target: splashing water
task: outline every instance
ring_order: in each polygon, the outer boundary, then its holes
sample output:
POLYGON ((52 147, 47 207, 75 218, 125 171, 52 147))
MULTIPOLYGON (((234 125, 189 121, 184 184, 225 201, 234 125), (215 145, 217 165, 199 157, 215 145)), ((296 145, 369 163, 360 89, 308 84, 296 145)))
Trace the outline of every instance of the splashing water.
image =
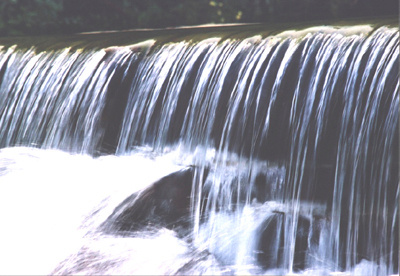
POLYGON ((263 274, 386 275, 398 273, 399 193, 398 179, 399 33, 397 28, 364 25, 352 27, 319 27, 264 36, 253 35, 240 39, 216 37, 159 44, 156 39, 134 45, 92 50, 69 48, 44 51, 35 48, 3 47, 0 51, 0 218, 3 224, 0 233, 0 274, 263 274))

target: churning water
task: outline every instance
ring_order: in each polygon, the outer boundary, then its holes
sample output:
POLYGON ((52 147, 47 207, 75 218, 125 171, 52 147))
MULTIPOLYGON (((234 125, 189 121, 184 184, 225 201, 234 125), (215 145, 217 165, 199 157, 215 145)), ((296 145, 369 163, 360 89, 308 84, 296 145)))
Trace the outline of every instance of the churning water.
POLYGON ((3 46, 0 54, 0 274, 237 274, 386 275, 399 273, 399 211, 399 126, 399 32, 397 27, 361 25, 352 27, 322 27, 264 35, 250 35, 246 38, 216 37, 159 44, 156 38, 133 45, 99 49, 55 48, 44 51, 35 47, 3 46))

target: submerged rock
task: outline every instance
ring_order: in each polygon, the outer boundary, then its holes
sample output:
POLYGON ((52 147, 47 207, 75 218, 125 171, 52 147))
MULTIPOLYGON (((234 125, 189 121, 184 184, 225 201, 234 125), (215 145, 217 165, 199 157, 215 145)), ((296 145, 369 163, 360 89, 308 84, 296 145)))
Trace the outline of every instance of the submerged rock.
POLYGON ((196 167, 190 167, 164 177, 153 184, 145 190, 133 194, 127 198, 116 208, 103 225, 107 231, 116 232, 129 232, 139 230, 146 227, 154 227, 159 226, 175 230, 187 228, 190 224, 190 199, 193 185, 203 185, 197 181, 204 179, 208 173, 208 170, 199 169, 199 174, 196 167), (202 172, 204 177, 199 177, 202 172))
MULTIPOLYGON (((287 215, 279 212, 267 219, 260 227, 260 236, 257 253, 257 259, 260 265, 265 269, 280 268, 284 268, 285 264, 286 256, 285 256, 289 249, 285 247, 285 235, 290 235, 287 231, 287 215)), ((295 244, 293 260, 293 267, 294 271, 304 270, 306 266, 307 249, 308 250, 310 246, 309 242, 310 228, 310 223, 309 219, 301 216, 298 216, 297 227, 295 234, 295 244)))

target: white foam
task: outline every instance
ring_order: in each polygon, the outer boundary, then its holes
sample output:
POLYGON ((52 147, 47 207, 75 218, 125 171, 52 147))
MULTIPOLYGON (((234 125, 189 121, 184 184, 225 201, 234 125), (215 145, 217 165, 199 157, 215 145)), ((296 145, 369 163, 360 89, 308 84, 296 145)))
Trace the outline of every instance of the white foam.
POLYGON ((8 148, 0 151, 0 220, 2 224, 0 231, 0 274, 48 274, 61 261, 73 252, 77 251, 82 244, 82 240, 87 232, 95 230, 98 225, 103 222, 118 204, 128 196, 136 191, 144 188, 165 175, 177 170, 181 167, 172 163, 168 158, 149 159, 139 154, 125 157, 106 156, 96 159, 82 155, 72 155, 61 151, 24 148, 8 148))

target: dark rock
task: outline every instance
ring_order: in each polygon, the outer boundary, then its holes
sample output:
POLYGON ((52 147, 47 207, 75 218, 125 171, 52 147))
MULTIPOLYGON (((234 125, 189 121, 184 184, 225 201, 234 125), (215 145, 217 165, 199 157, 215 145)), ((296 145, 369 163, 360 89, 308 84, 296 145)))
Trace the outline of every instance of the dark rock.
POLYGON ((256 176, 254 180, 252 195, 252 200, 255 199, 260 203, 263 203, 270 200, 277 200, 282 199, 283 190, 285 173, 282 168, 273 168, 263 172, 259 172, 256 176))
POLYGON ((282 229, 284 216, 281 214, 277 214, 268 218, 263 224, 260 229, 261 233, 259 242, 258 249, 257 259, 261 266, 266 269, 282 267, 283 255, 284 229, 282 229))
POLYGON ((208 173, 208 169, 198 169, 194 167, 190 167, 164 177, 153 184, 145 190, 133 194, 127 198, 117 207, 104 224, 105 229, 112 232, 127 232, 136 231, 146 227, 159 226, 174 230, 184 229, 190 226, 190 200, 193 182, 199 184, 196 180, 200 172, 204 174, 202 179, 205 179, 208 173), (199 173, 195 173, 197 169, 199 173))
MULTIPOLYGON (((287 234, 285 231, 286 220, 285 218, 286 214, 278 212, 274 215, 269 217, 262 225, 260 229, 261 233, 257 253, 257 260, 264 269, 283 268, 285 255, 284 241, 287 234)), ((303 270, 306 265, 306 254, 309 247, 308 237, 310 232, 310 221, 306 218, 299 216, 297 224, 297 228, 295 240, 295 249, 293 266, 293 270, 296 271, 303 270)))

